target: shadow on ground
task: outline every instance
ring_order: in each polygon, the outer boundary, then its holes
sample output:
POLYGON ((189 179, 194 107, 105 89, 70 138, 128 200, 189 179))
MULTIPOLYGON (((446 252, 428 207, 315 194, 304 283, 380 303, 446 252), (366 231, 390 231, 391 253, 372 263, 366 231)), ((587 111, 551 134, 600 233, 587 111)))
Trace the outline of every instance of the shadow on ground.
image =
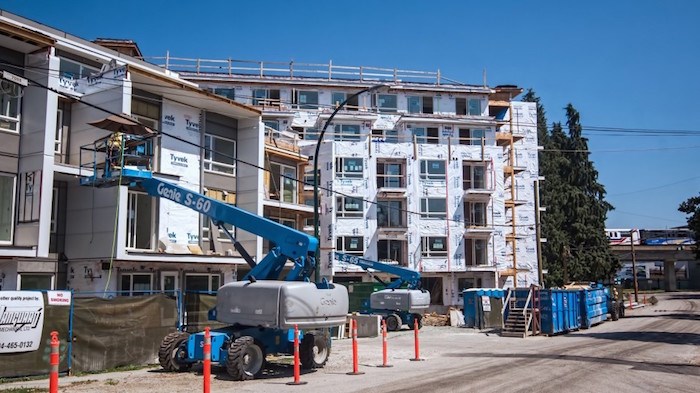
POLYGON ((598 332, 584 333, 580 332, 576 334, 576 337, 587 337, 597 339, 601 339, 619 341, 634 341, 671 344, 686 345, 700 345, 700 334, 695 333, 677 332, 649 331, 624 331, 620 332, 598 332))
POLYGON ((630 367, 634 370, 660 372, 683 375, 700 376, 700 365, 670 363, 650 362, 598 357, 575 355, 539 353, 535 354, 508 354, 486 353, 447 353, 444 357, 463 357, 503 359, 535 359, 542 360, 546 359, 594 363, 601 364, 601 363, 626 366, 630 367))

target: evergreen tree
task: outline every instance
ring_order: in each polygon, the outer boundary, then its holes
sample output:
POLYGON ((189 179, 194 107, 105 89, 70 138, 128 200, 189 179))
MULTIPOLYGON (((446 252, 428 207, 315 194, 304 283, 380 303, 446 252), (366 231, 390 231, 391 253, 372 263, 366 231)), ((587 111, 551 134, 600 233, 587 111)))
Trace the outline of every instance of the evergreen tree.
POLYGON ((619 267, 619 263, 611 252, 605 233, 605 219, 608 211, 612 210, 612 206, 604 200, 605 188, 597 181, 598 173, 589 158, 587 139, 583 137, 579 114, 570 103, 566 109, 568 134, 563 130, 561 123, 556 123, 548 130, 545 110, 540 101, 533 91, 529 90, 522 100, 536 103, 538 112, 538 141, 545 149, 539 156, 539 173, 546 178, 540 188, 540 202, 548 210, 541 217, 541 234, 547 239, 542 248, 543 267, 549 271, 544 280, 547 286, 560 286, 569 281, 594 281, 613 275, 619 267))
POLYGON ((698 242, 700 242, 700 195, 698 196, 692 197, 682 203, 681 204, 678 209, 679 211, 690 215, 687 219, 687 223, 690 230, 694 232, 696 241, 695 248, 696 255, 696 259, 700 259, 700 246, 698 242))

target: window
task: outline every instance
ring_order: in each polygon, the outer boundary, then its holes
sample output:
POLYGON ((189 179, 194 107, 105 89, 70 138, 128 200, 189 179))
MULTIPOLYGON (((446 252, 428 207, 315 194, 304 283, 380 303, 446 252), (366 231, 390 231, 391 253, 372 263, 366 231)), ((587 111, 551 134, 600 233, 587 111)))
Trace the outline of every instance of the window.
POLYGON ((480 129, 465 129, 459 128, 459 138, 460 144, 465 145, 482 145, 482 138, 484 138, 486 134, 486 130, 480 129))
POLYGON ((469 226, 483 227, 487 225, 487 202, 467 202, 465 205, 465 211, 466 225, 469 226))
POLYGON ((19 276, 19 290, 52 290, 54 287, 54 274, 36 274, 21 273, 19 276))
POLYGON ((393 94, 378 94, 374 96, 376 100, 376 107, 379 112, 386 113, 393 113, 397 112, 397 95, 393 94))
POLYGON ((344 158, 336 158, 336 177, 342 179, 363 179, 363 158, 354 158, 346 157, 344 158))
POLYGON ((364 240, 362 236, 339 236, 336 240, 336 251, 343 252, 347 254, 363 257, 364 253, 364 240))
POLYGON ((404 188, 405 186, 404 165, 400 163, 384 162, 377 162, 377 188, 404 188))
POLYGON ((408 113, 414 113, 433 114, 433 97, 429 96, 408 96, 407 101, 408 113))
POLYGON ((297 91, 295 97, 295 104, 297 104, 297 108, 302 109, 318 109, 318 103, 319 95, 317 91, 297 91))
POLYGON ((213 135, 206 134, 205 136, 204 169, 210 171, 233 175, 235 175, 236 162, 235 158, 236 154, 236 141, 213 135))
POLYGON ((152 250, 156 234, 155 219, 155 212, 156 204, 153 198, 146 194, 129 190, 127 209, 127 232, 126 247, 131 249, 152 250))
POLYGON ((374 141, 390 143, 399 143, 398 134, 398 130, 372 130, 372 140, 374 141))
POLYGON ((421 160, 420 164, 421 166, 421 171, 420 176, 421 180, 432 181, 439 181, 444 182, 446 177, 446 165, 444 161, 436 160, 421 160))
POLYGON ((339 141, 360 141, 360 125, 336 124, 334 127, 334 140, 339 141))
POLYGON ((403 201, 399 200, 379 200, 376 205, 377 213, 377 224, 379 228, 400 228, 405 226, 403 217, 404 217, 403 201))
POLYGON ((486 189, 486 165, 463 165, 463 190, 476 189, 486 189))
POLYGON ((221 278, 219 273, 210 274, 206 273, 189 273, 185 275, 185 280, 184 289, 187 291, 193 291, 212 292, 217 291, 220 286, 221 278))
POLYGON ((273 129, 274 130, 278 131, 280 130, 279 125, 279 121, 275 120, 264 120, 263 122, 265 126, 273 129))
POLYGON ((407 261, 403 258, 404 253, 403 251, 405 242, 398 240, 378 240, 378 260, 381 262, 398 262, 402 266, 407 266, 407 261))
MULTIPOLYGON (((334 109, 341 104, 348 98, 348 94, 344 92, 333 92, 332 95, 331 103, 334 109)), ((358 96, 355 96, 348 101, 345 105, 343 109, 351 111, 357 111, 359 108, 358 100, 358 96)))
POLYGON ((318 140, 320 133, 319 129, 313 128, 306 128, 308 129, 303 129, 303 130, 300 135, 301 135, 301 139, 308 140, 318 140))
POLYGON ((484 265, 488 265, 487 244, 487 239, 470 239, 465 240, 465 247, 466 263, 471 266, 484 265))
POLYGON ((476 99, 470 98, 468 101, 468 114, 471 115, 477 116, 481 116, 482 112, 481 105, 481 101, 480 99, 476 99))
POLYGON ((429 237, 422 237, 421 246, 421 253, 422 257, 428 258, 435 257, 447 257, 448 253, 447 246, 447 237, 429 237))
MULTIPOLYGON (((219 190, 209 189, 205 191, 205 195, 209 197, 225 203, 231 206, 235 206, 235 193, 219 190)), ((202 223, 202 241, 210 241, 210 225, 211 223, 209 218, 203 216, 202 223)), ((214 225, 218 234, 218 241, 230 243, 231 241, 222 228, 219 228, 214 225)), ((235 238, 235 227, 231 224, 227 223, 223 223, 223 227, 231 233, 235 238)))
POLYGON ((482 112, 481 99, 477 98, 456 98, 456 115, 466 115, 481 116, 482 112))
POLYGON ((466 115, 467 113, 467 102, 466 98, 456 98, 456 115, 466 115))
POLYGON ((50 234, 55 234, 57 229, 58 211, 58 204, 59 190, 57 187, 53 187, 52 196, 52 203, 51 201, 52 207, 51 213, 50 230, 50 234))
POLYGON ((0 244, 7 243, 11 244, 14 224, 14 219, 15 183, 15 177, 0 175, 0 244))
POLYGON ((22 91, 22 87, 19 85, 3 79, 0 83, 0 129, 16 132, 19 132, 20 116, 20 107, 22 91))
POLYGON ((233 88, 214 88, 213 90, 214 94, 216 94, 227 98, 231 100, 235 100, 235 89, 233 88))
POLYGON ((277 163, 271 163, 268 164, 270 170, 268 187, 270 199, 277 200, 289 203, 297 203, 298 198, 297 187, 297 168, 277 163))
POLYGON ((363 215, 363 200, 360 198, 348 197, 346 196, 336 197, 336 205, 337 217, 351 218, 362 217, 363 215))
POLYGON ((58 108, 57 113, 57 119, 55 133, 54 149, 54 153, 61 155, 62 151, 61 146, 62 148, 63 130, 63 110, 58 108))
POLYGON ((421 198, 421 218, 428 219, 446 219, 446 200, 443 198, 421 198))
POLYGON ((253 92, 252 105, 259 106, 271 106, 280 107, 280 90, 276 89, 254 89, 253 92))
POLYGON ((69 79, 76 80, 90 76, 90 74, 98 72, 97 68, 87 66, 76 61, 61 57, 60 59, 59 68, 60 78, 65 79, 69 79))
POLYGON ((153 287, 153 275, 150 273, 121 273, 121 296, 135 296, 146 295, 152 293, 153 287))
POLYGON ((421 144, 439 144, 439 129, 436 127, 422 128, 424 127, 412 127, 412 132, 415 137, 416 143, 421 144))

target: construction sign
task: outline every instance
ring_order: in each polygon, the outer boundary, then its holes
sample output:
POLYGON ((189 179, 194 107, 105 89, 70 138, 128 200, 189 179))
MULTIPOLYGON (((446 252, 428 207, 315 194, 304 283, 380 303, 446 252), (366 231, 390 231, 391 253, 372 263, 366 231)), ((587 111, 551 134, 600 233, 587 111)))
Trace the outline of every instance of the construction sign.
POLYGON ((0 353, 9 353, 34 351, 38 349, 41 342, 41 337, 44 319, 44 301, 43 294, 38 291, 2 291, 0 294, 0 353))

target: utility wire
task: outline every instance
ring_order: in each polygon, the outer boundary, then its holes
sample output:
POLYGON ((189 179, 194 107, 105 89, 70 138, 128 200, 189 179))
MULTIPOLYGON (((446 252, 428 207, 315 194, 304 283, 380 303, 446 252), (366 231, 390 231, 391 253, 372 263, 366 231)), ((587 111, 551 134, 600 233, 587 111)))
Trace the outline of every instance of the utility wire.
MULTIPOLYGON (((604 126, 595 126, 581 125, 581 130, 597 133, 612 133, 607 136, 630 136, 624 134, 634 134, 638 136, 695 136, 700 137, 700 130, 678 129, 663 129, 624 127, 604 126)), ((0 62, 0 64, 5 65, 24 70, 34 69, 44 71, 50 77, 61 78, 56 74, 61 70, 35 66, 18 66, 10 63, 0 62), (49 73, 52 70, 54 74, 49 73)), ((131 81, 137 85, 164 88, 161 84, 131 81)), ((335 109, 335 104, 313 104, 319 108, 335 109)), ((236 95, 236 98, 265 100, 263 98, 246 95, 236 95)), ((287 100, 275 99, 276 102, 292 105, 300 105, 292 100, 287 100)), ((547 126, 552 128, 555 124, 560 125, 565 129, 567 124, 559 122, 552 122, 547 126)), ((518 125, 536 127, 537 123, 518 123, 518 125)), ((154 102, 163 102, 152 97, 142 97, 143 99, 150 100, 154 102)), ((114 81, 117 82, 121 80, 113 78, 102 77, 102 80, 114 81)), ((165 88, 176 91, 181 89, 173 86, 166 86, 165 88)), ((187 95, 181 94, 175 93, 168 93, 174 96, 180 96, 184 97, 187 95)), ((216 99, 208 97, 202 97, 206 100, 217 101, 216 99)), ((436 122, 444 119, 435 118, 436 122)), ((364 115, 367 112, 357 112, 364 115)), ((221 97, 231 99, 222 95, 221 97)), ((199 86, 201 83, 195 83, 199 86)), ((116 82, 114 85, 119 86, 116 82)), ((391 88, 390 84, 387 88, 391 88)), ((235 101, 235 99, 230 100, 235 101)))
MULTIPOLYGON (((181 142, 220 156, 232 159, 238 163, 245 164, 261 171, 272 172, 265 168, 249 162, 239 159, 232 155, 220 152, 214 150, 171 134, 158 130, 154 130, 159 134, 169 137, 181 142)), ((318 189, 328 192, 332 194, 361 200, 369 204, 379 205, 381 203, 347 194, 325 187, 318 185, 318 189)), ((90 107, 104 112, 108 114, 118 116, 131 121, 135 121, 132 118, 106 109, 94 104, 84 101, 75 100, 90 107)), ((390 207, 386 205, 381 205, 389 209, 414 215, 424 215, 427 213, 416 212, 409 210, 390 207)), ((299 184, 313 186, 313 184, 288 176, 280 174, 280 176, 290 180, 299 184)), ((62 94, 58 91, 33 80, 29 80, 35 85, 58 94, 62 94)), ((450 218, 439 218, 438 220, 443 220, 457 223, 461 225, 467 225, 466 221, 452 219, 450 218)), ((493 224, 488 227, 503 227, 512 228, 514 225, 504 224, 493 224)), ((534 229, 536 224, 517 224, 516 227, 525 227, 534 229)))

